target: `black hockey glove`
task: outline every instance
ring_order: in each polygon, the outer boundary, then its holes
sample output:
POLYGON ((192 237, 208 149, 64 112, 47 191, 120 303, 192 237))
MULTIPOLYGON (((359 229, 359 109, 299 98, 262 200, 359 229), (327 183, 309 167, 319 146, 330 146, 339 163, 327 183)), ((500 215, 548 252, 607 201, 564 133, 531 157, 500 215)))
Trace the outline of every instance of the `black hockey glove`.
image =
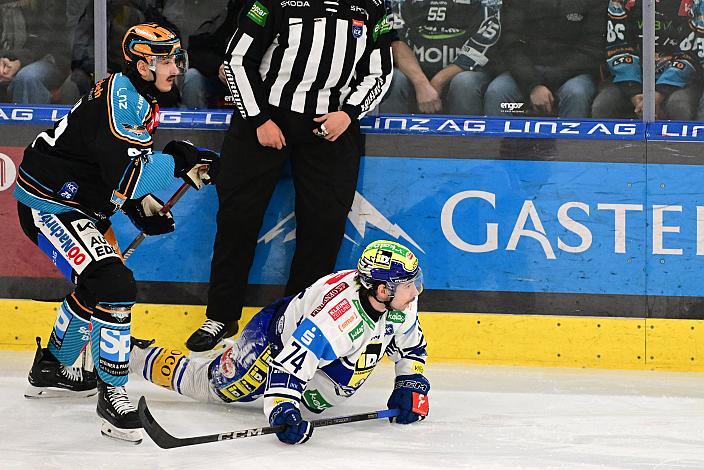
POLYGON ((388 401, 387 405, 390 409, 395 408, 400 410, 400 414, 394 418, 389 418, 390 422, 395 422, 401 424, 409 424, 419 420, 424 420, 429 411, 428 393, 430 389, 429 381, 421 374, 406 375, 397 376, 395 382, 394 389, 388 401))
POLYGON ((219 155, 213 151, 195 146, 187 141, 182 141, 172 140, 164 148, 163 152, 170 155, 174 158, 175 166, 174 176, 181 178, 187 183, 198 190, 205 184, 215 183, 219 169, 219 155))
POLYGON ((149 194, 139 199, 129 200, 124 203, 122 207, 123 211, 135 226, 146 235, 157 235, 169 233, 175 231, 175 223, 170 211, 163 215, 159 212, 164 204, 163 202, 151 194, 149 194))

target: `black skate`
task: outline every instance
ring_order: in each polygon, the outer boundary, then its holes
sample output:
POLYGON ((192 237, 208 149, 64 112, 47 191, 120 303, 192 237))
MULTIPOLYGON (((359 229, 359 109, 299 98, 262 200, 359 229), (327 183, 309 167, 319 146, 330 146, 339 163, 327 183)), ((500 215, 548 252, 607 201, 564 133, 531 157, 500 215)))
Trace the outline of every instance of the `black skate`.
POLYGON ((138 444, 142 442, 141 424, 138 416, 137 409, 131 402, 128 397, 124 386, 114 386, 107 384, 99 379, 97 383, 98 393, 97 413, 100 418, 101 423, 100 428, 102 434, 107 437, 126 441, 134 444, 138 444))
POLYGON ((155 339, 145 340, 147 339, 140 339, 133 336, 131 336, 130 340, 130 351, 131 351, 136 347, 140 349, 146 349, 151 346, 155 343, 155 339))
POLYGON ((23 395, 27 398, 52 398, 75 397, 88 397, 97 394, 95 374, 78 367, 71 367, 61 364, 48 349, 41 347, 41 337, 36 337, 37 348, 32 367, 28 376, 29 385, 23 395))
POLYGON ((206 319, 203 325, 192 334, 188 339, 186 343, 187 348, 194 352, 204 352, 212 349, 224 338, 232 336, 238 331, 238 326, 236 321, 227 323, 206 319))

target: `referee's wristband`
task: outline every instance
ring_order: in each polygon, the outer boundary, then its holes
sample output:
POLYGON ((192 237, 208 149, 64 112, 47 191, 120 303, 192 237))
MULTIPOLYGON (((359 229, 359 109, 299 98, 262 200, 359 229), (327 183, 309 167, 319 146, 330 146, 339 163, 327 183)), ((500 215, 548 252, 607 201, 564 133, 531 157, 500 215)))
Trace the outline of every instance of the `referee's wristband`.
POLYGON ((341 108, 340 110, 343 111, 348 114, 351 119, 353 120, 358 119, 360 114, 361 114, 361 108, 358 106, 356 106, 348 104, 344 104, 341 108))

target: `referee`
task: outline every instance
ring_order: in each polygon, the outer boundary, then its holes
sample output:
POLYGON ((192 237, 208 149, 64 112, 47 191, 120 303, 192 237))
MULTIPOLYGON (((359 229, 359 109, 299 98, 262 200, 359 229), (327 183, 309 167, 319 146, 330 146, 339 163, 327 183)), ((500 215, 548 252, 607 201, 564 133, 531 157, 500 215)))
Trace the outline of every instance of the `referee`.
POLYGON ((363 143, 358 120, 378 104, 390 85, 392 70, 391 35, 383 0, 249 0, 241 11, 237 29, 228 46, 224 67, 228 84, 239 112, 235 112, 223 144, 220 175, 217 182, 219 207, 205 323, 186 342, 191 351, 211 350, 223 337, 235 334, 244 303, 248 278, 264 213, 285 162, 290 158, 295 188, 296 246, 285 294, 295 294, 333 270, 344 233, 346 219, 354 198, 363 143))

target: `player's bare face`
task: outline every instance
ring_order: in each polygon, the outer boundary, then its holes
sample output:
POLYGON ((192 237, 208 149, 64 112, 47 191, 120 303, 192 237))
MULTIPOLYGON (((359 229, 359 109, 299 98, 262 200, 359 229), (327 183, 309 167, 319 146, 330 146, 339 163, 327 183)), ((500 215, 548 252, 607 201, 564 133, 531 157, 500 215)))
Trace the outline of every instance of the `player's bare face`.
POLYGON ((410 304, 419 294, 419 292, 416 286, 415 282, 408 282, 397 286, 395 290, 395 294, 390 304, 392 308, 399 310, 405 310, 410 304))
POLYGON ((171 91, 180 72, 173 58, 169 57, 170 58, 164 58, 156 61, 154 74, 155 76, 155 85, 158 90, 163 93, 171 91))

